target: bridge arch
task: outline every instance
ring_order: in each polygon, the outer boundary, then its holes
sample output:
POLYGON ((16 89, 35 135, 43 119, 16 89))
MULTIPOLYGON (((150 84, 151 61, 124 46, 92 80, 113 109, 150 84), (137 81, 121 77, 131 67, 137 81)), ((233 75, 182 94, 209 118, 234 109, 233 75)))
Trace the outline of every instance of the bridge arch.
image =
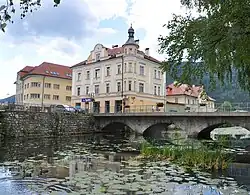
POLYGON ((211 125, 210 125, 207 127, 203 129, 197 134, 197 138, 200 139, 212 140, 212 137, 211 139, 210 134, 214 129, 222 127, 239 127, 239 126, 248 130, 249 132, 250 130, 248 127, 240 125, 235 123, 221 122, 222 123, 218 123, 211 125))
POLYGON ((143 133, 143 137, 160 137, 162 136, 162 132, 165 131, 167 131, 168 127, 173 123, 165 122, 158 122, 160 123, 156 123, 151 125, 145 129, 144 129, 143 133))
POLYGON ((210 137, 210 133, 215 129, 220 127, 225 124, 227 123, 217 123, 219 124, 214 124, 207 127, 203 129, 198 133, 197 137, 198 139, 202 139, 211 140, 212 138, 210 137))
POLYGON ((132 131, 132 128, 128 125, 126 123, 120 122, 111 122, 107 124, 101 128, 101 131, 108 131, 119 130, 132 131))

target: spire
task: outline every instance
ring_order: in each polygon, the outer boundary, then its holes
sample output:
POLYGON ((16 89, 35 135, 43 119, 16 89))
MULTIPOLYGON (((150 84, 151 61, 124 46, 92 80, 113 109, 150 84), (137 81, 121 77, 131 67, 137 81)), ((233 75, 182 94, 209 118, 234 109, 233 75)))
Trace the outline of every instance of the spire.
POLYGON ((137 45, 138 47, 138 45, 134 39, 134 36, 135 32, 132 26, 132 23, 130 27, 128 30, 128 39, 124 45, 130 44, 137 45))

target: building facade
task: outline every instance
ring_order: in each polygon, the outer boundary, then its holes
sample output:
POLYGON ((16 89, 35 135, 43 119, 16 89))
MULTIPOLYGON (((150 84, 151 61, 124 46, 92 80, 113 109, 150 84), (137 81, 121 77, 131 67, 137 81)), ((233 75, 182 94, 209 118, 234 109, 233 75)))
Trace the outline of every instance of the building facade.
POLYGON ((173 83, 169 85, 168 84, 166 91, 166 97, 167 102, 172 103, 183 105, 185 106, 185 111, 188 112, 215 112, 215 100, 212 98, 206 95, 203 99, 202 94, 206 94, 204 92, 203 86, 196 86, 194 85, 190 86, 186 84, 180 84, 177 86, 173 83))
POLYGON ((128 31, 128 41, 120 47, 114 45, 111 49, 103 46, 102 44, 97 44, 91 52, 86 60, 72 67, 72 105, 87 109, 94 109, 98 112, 120 112, 125 111, 129 112, 138 111, 144 111, 150 109, 158 103, 164 103, 165 97, 165 78, 160 69, 161 62, 157 60, 149 55, 149 47, 144 52, 139 50, 139 40, 134 40, 134 29, 131 27, 128 31))
POLYGON ((29 106, 33 106, 50 107, 51 105, 62 104, 71 105, 72 77, 72 71, 69 67, 55 64, 46 62, 43 62, 41 65, 33 67, 27 66, 23 69, 17 73, 17 81, 15 82, 16 86, 16 104, 21 105, 29 106))

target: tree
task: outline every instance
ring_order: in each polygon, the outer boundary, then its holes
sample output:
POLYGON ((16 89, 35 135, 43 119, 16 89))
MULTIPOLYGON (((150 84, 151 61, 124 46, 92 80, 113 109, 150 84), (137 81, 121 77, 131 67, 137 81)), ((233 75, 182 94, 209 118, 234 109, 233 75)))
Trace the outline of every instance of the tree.
MULTIPOLYGON (((0 28, 4 33, 8 22, 12 22, 13 23, 11 15, 15 13, 16 10, 15 5, 16 7, 16 2, 13 1, 15 0, 6 0, 6 3, 2 5, 0 5, 0 28)), ((41 1, 43 0, 20 0, 19 4, 21 12, 20 14, 21 19, 22 19, 26 16, 28 12, 32 12, 33 10, 37 10, 41 5, 41 1)), ((55 6, 59 5, 61 0, 54 0, 55 6)))
POLYGON ((196 80, 201 81, 205 74, 209 75, 211 84, 215 86, 217 78, 223 86, 225 81, 232 82, 232 77, 235 72, 238 84, 242 89, 250 91, 250 0, 181 0, 181 4, 188 8, 190 12, 184 16, 173 15, 173 19, 164 25, 169 31, 169 35, 159 37, 160 53, 166 53, 167 57, 163 64, 162 68, 166 71, 176 80, 187 83, 196 80), (192 8, 196 10, 199 15, 195 17, 191 13, 192 8))

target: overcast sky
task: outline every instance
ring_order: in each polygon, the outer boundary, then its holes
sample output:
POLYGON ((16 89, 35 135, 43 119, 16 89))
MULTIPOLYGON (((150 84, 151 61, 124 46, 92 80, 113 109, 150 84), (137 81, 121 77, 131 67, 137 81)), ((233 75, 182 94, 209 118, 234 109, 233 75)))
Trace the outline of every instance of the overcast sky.
MULTIPOLYGON (((117 44, 122 45, 127 39, 127 30, 131 23, 132 23, 136 33, 135 37, 140 39, 140 49, 143 50, 148 46, 150 49, 150 54, 160 60, 165 58, 157 53, 157 39, 160 34, 166 34, 166 30, 162 26, 172 18, 172 13, 181 13, 181 8, 178 0, 82 0, 62 0, 62 3, 56 8, 53 7, 53 0, 43 0, 44 3, 40 9, 28 15, 22 21, 17 13, 14 18, 14 24, 9 24, 6 33, 0 32, 0 99, 10 95, 15 94, 15 85, 16 73, 25 66, 35 66, 40 64, 45 61, 70 66, 86 59, 91 51, 98 42, 107 47, 117 44)), ((0 0, 1 6, 5 0, 0 0)))

